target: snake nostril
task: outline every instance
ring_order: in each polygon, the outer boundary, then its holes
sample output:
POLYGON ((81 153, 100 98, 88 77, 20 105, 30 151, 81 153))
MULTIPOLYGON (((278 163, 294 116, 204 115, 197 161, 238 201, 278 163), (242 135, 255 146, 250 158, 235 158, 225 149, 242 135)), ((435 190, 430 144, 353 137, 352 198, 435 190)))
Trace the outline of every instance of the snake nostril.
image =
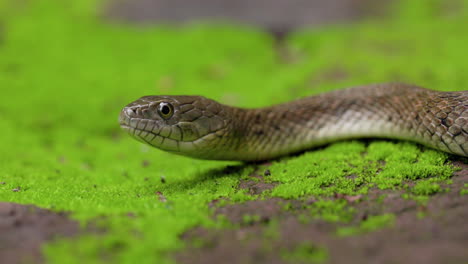
POLYGON ((136 116, 137 112, 135 109, 128 107, 124 109, 125 113, 128 117, 132 117, 136 116))

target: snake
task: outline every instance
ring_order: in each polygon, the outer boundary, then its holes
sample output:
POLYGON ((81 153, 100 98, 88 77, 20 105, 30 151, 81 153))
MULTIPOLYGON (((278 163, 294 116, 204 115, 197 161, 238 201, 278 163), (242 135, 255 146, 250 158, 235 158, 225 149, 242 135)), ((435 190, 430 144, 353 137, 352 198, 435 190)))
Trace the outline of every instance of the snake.
POLYGON ((124 107, 120 112, 119 121, 121 127, 137 140, 168 152, 199 159, 244 161, 249 162, 271 160, 302 152, 338 141, 366 138, 376 139, 383 138, 410 141, 448 153, 468 157, 468 91, 442 92, 404 83, 384 83, 360 86, 328 92, 280 104, 259 108, 243 108, 226 105, 202 96, 167 95, 153 96, 144 96, 124 107))

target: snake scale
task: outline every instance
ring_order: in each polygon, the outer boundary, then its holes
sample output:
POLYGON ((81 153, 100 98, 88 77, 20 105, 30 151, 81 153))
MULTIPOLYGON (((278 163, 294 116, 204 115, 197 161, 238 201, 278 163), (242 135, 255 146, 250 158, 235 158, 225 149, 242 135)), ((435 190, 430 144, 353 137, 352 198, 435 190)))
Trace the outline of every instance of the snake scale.
POLYGON ((413 141, 445 152, 468 157, 468 91, 450 92, 435 91, 411 85, 389 83, 363 86, 334 91, 282 104, 256 109, 250 109, 227 106, 201 96, 144 96, 123 108, 119 117, 120 126, 138 140, 165 151, 201 159, 255 161, 267 160, 302 151, 339 140, 362 138, 389 138, 413 141))

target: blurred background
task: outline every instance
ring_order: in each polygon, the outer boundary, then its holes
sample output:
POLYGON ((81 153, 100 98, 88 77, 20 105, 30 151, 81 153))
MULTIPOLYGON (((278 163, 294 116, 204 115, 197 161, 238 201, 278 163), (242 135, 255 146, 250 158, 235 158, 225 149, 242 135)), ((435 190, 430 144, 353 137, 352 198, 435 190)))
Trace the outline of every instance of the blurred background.
POLYGON ((194 1, 144 0, 131 1, 120 0, 108 6, 105 12, 111 18, 139 24, 164 23, 188 23, 201 20, 210 21, 215 23, 221 21, 228 23, 242 24, 259 28, 279 35, 303 28, 310 28, 328 24, 345 23, 358 20, 370 16, 376 17, 388 13, 390 6, 391 0, 386 0, 377 2, 368 0, 332 0, 328 1, 310 0, 299 0, 283 1, 279 0, 233 1, 199 0, 194 1))

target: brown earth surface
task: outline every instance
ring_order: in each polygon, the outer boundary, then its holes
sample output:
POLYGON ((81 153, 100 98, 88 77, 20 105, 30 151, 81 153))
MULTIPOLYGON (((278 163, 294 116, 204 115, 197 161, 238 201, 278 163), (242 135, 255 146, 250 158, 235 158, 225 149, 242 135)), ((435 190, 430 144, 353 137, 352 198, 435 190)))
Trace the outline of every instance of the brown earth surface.
POLYGON ((32 205, 23 205, 11 203, 0 202, 0 263, 10 264, 21 263, 39 263, 43 261, 40 250, 43 243, 47 242, 59 237, 71 237, 79 233, 79 222, 68 219, 65 213, 58 213, 36 207, 32 205))
MULTIPOLYGON (((240 227, 226 230, 216 230, 201 228, 196 228, 184 234, 183 238, 191 246, 174 256, 179 263, 309 263, 314 261, 289 260, 282 257, 285 252, 290 252, 302 245, 314 245, 306 249, 310 251, 327 249, 328 260, 324 263, 354 263, 358 264, 369 263, 454 263, 468 263, 468 223, 468 195, 460 195, 460 191, 468 181, 468 165, 460 161, 452 162, 463 169, 455 173, 449 192, 433 195, 426 205, 419 205, 414 201, 401 198, 401 192, 373 189, 366 197, 337 195, 333 199, 345 199, 357 212, 350 224, 331 223, 321 220, 302 221, 299 216, 306 213, 305 206, 316 202, 313 198, 294 201, 275 198, 251 201, 241 204, 226 205, 215 209, 215 215, 222 215, 240 227), (386 213, 395 214, 394 226, 353 236, 338 236, 335 231, 340 227, 354 225, 372 216, 381 215, 386 213), (274 222, 277 233, 273 235, 269 223, 274 222), (246 221, 245 215, 255 215, 258 217, 246 221), (375 201, 382 195, 386 196, 381 203, 375 201), (284 204, 290 204, 288 211, 283 209, 284 204)), ((257 194, 272 187, 261 182, 245 180, 238 187, 248 189, 250 194, 257 194)), ((250 176, 254 178, 261 178, 257 171, 250 176)))

